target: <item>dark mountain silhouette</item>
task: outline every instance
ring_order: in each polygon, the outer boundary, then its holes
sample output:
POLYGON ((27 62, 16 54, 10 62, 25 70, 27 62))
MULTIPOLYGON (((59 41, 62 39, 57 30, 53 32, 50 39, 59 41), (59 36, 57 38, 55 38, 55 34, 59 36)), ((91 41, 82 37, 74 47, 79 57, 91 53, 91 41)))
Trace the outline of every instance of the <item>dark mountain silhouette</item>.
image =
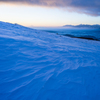
POLYGON ((65 25, 62 27, 71 28, 91 28, 96 29, 100 29, 100 25, 97 24, 93 25, 83 24, 79 24, 81 25, 65 25))

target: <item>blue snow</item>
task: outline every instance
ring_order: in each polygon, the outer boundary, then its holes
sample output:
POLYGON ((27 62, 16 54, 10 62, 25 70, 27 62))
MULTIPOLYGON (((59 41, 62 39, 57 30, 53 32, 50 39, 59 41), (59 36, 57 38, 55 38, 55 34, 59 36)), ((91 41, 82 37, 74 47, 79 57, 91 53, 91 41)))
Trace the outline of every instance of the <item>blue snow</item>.
POLYGON ((37 30, 29 28, 16 24, 12 24, 4 22, 0 22, 0 100, 100 100, 100 41, 85 40, 72 38, 63 36, 60 36, 52 33, 46 32, 44 32, 37 30))

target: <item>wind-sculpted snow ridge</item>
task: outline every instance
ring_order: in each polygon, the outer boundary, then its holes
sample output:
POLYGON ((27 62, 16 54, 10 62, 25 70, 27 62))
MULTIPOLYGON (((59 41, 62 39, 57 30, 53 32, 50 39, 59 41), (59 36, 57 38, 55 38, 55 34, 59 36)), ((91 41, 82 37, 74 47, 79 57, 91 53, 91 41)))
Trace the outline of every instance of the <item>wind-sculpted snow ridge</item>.
POLYGON ((96 41, 88 40, 84 40, 67 37, 61 36, 54 34, 43 32, 28 28, 15 24, 0 22, 0 100, 100 100, 100 42, 96 41))

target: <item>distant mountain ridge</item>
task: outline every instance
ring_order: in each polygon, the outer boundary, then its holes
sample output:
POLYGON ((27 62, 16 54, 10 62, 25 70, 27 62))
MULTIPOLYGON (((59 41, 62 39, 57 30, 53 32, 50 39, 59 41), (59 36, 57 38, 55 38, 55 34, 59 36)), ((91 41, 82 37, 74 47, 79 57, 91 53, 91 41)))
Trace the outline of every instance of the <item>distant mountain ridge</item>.
POLYGON ((74 28, 91 28, 96 29, 100 29, 100 25, 99 24, 91 25, 85 24, 81 24, 79 25, 65 25, 62 27, 74 28))

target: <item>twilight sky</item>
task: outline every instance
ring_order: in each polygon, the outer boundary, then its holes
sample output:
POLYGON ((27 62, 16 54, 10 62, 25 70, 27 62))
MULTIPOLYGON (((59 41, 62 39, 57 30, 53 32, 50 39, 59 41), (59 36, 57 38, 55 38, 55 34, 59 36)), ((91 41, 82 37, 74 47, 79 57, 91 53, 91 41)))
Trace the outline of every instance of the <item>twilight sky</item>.
POLYGON ((67 24, 71 24, 75 25, 80 24, 100 24, 100 0, 0 0, 0 20, 3 21, 7 22, 16 23, 27 26, 62 26, 67 24))

